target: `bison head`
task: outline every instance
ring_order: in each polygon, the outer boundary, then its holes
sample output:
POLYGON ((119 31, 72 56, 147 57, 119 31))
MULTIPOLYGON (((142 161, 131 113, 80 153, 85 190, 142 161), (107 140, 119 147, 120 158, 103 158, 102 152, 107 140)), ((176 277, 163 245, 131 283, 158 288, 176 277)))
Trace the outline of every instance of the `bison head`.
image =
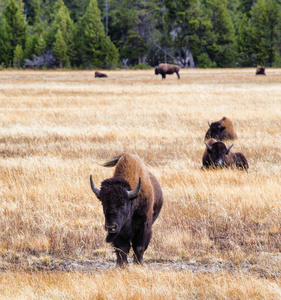
POLYGON ((210 129, 210 137, 215 139, 222 140, 224 138, 223 133, 223 132, 225 129, 225 127, 223 126, 221 121, 216 121, 218 122, 214 122, 210 124, 209 122, 208 122, 210 129))
POLYGON ((103 211, 105 216, 105 229, 108 233, 106 240, 106 242, 112 242, 118 234, 127 220, 131 218, 131 207, 133 202, 132 200, 136 198, 140 190, 141 184, 141 178, 139 178, 139 182, 137 188, 132 191, 129 183, 125 180, 121 178, 114 177, 106 180, 102 182, 101 189, 96 188, 94 184, 91 175, 90 180, 92 190, 101 202, 103 207, 103 211))
POLYGON ((225 164, 225 156, 227 155, 234 144, 230 145, 232 146, 226 147, 225 144, 222 142, 215 142, 215 143, 211 145, 211 146, 206 143, 205 144, 207 148, 207 151, 210 156, 211 160, 214 165, 215 166, 219 167, 223 167, 225 164))
POLYGON ((158 75, 160 73, 157 66, 156 68, 155 66, 155 75, 158 75))

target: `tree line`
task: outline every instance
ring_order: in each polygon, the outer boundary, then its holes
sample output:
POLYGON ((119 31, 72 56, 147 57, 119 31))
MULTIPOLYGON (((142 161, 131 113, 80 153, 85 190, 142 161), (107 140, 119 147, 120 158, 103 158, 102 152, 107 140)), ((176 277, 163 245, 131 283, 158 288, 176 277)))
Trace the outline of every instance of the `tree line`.
POLYGON ((174 63, 182 67, 199 67, 203 68, 222 67, 253 67, 259 65, 270 67, 281 67, 281 0, 0 0, 0 60, 1 68, 13 67, 18 68, 47 68, 62 67, 83 69, 127 67, 144 68, 157 65, 161 62, 174 63))

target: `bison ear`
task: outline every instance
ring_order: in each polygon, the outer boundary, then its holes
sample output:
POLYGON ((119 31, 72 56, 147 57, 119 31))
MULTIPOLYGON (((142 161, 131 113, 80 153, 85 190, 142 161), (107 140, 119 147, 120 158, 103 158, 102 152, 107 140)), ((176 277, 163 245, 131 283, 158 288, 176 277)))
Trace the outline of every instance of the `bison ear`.
POLYGON ((139 177, 139 180, 138 185, 136 189, 132 191, 128 191, 128 195, 129 199, 134 199, 138 194, 140 190, 141 186, 141 177, 139 177))
POLYGON ((90 175, 90 182, 91 188, 92 190, 99 200, 100 200, 100 190, 97 188, 95 186, 92 179, 92 175, 90 175))

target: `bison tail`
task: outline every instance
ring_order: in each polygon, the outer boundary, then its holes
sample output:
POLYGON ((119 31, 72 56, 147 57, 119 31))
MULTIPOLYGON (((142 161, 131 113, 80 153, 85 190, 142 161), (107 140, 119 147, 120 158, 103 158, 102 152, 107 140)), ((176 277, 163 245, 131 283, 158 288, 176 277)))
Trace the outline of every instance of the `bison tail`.
POLYGON ((116 166, 116 165, 121 157, 124 155, 122 153, 122 155, 115 157, 114 158, 112 161, 107 162, 103 164, 102 165, 102 166, 107 167, 112 167, 116 166))

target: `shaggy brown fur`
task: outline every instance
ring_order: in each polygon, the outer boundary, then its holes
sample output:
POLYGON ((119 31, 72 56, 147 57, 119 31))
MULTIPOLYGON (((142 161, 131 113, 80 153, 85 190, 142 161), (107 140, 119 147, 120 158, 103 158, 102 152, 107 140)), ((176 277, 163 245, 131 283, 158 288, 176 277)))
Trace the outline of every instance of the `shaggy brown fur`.
POLYGON ((175 73, 177 74, 178 79, 180 79, 179 70, 180 72, 180 67, 176 66, 178 65, 164 64, 160 64, 159 66, 155 68, 155 73, 156 75, 160 74, 162 75, 162 79, 164 79, 166 78, 166 74, 170 74, 168 75, 175 73))
POLYGON ((226 117, 223 117, 220 121, 214 122, 210 124, 209 125, 210 128, 207 131, 205 135, 205 139, 213 138, 219 140, 231 139, 232 140, 237 138, 237 134, 235 133, 233 125, 231 121, 231 120, 226 117))
POLYGON ((107 78, 108 76, 106 74, 96 71, 95 74, 95 78, 107 78))
POLYGON ((235 167, 235 166, 239 169, 243 170, 247 170, 249 167, 247 160, 244 155, 240 152, 233 153, 229 150, 233 145, 227 148, 223 142, 217 141, 212 138, 206 142, 206 148, 204 151, 202 158, 202 162, 203 168, 230 167, 235 167))
POLYGON ((102 203, 105 216, 105 227, 108 232, 106 241, 113 244, 117 257, 117 266, 127 262, 127 255, 132 244, 134 252, 134 261, 137 263, 143 263, 143 255, 149 244, 152 233, 152 225, 158 216, 162 207, 163 201, 163 197, 162 190, 158 181, 137 155, 125 154, 103 165, 110 168, 116 165, 113 177, 102 181, 101 190, 96 189, 91 181, 92 189, 102 203), (131 186, 138 193, 132 198, 128 198, 128 191, 131 191, 131 186))
POLYGON ((256 75, 266 75, 265 72, 265 67, 263 66, 258 66, 256 70, 256 75))

